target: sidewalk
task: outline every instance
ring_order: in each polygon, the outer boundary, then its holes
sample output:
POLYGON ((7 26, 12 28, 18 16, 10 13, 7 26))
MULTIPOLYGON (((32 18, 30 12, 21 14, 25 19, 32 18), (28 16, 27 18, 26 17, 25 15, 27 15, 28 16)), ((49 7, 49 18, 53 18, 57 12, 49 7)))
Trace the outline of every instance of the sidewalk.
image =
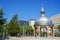
MULTIPOLYGON (((60 37, 52 37, 54 38, 50 37, 10 37, 10 39, 8 40, 60 40, 60 37)), ((7 39, 6 38, 6 40, 7 40, 7 39)))

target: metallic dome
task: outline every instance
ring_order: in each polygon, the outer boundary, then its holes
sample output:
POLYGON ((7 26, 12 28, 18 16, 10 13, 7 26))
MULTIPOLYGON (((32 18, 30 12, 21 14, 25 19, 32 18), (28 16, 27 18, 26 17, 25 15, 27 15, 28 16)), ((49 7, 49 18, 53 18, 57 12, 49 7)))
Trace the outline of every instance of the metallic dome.
POLYGON ((52 26, 53 25, 52 21, 48 18, 44 16, 41 16, 37 21, 36 19, 35 25, 39 25, 48 26, 46 25, 52 26))
POLYGON ((45 10, 43 9, 43 5, 42 7, 41 14, 42 16, 38 19, 35 21, 35 25, 38 25, 49 26, 47 25, 52 26, 53 25, 52 21, 48 18, 45 16, 44 17, 45 10))

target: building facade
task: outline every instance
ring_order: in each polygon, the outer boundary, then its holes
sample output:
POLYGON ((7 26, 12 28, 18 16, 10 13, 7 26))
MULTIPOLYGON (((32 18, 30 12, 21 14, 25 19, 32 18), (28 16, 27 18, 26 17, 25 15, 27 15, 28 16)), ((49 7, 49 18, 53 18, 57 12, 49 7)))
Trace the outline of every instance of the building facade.
POLYGON ((50 18, 52 21, 55 27, 58 25, 60 25, 60 14, 56 14, 58 15, 55 15, 50 18))

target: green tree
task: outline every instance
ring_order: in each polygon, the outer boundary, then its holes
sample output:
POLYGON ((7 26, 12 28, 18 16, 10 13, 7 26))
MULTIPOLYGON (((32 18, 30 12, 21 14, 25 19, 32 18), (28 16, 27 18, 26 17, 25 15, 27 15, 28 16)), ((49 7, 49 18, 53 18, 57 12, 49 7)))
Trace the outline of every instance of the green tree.
POLYGON ((25 25, 24 28, 26 30, 26 34, 27 32, 32 35, 33 33, 33 28, 31 26, 27 25, 25 25))
POLYGON ((6 21, 6 20, 7 19, 3 18, 3 14, 4 14, 2 9, 0 9, 0 33, 2 33, 4 28, 3 24, 4 25, 6 21))
POLYGON ((60 25, 57 25, 57 30, 58 28, 60 32, 60 25))
POLYGON ((18 14, 14 15, 8 25, 8 33, 12 35, 15 34, 19 33, 19 28, 18 19, 18 15, 16 15, 18 14))
POLYGON ((19 34, 21 34, 22 36, 23 32, 23 27, 20 26, 19 30, 19 34))

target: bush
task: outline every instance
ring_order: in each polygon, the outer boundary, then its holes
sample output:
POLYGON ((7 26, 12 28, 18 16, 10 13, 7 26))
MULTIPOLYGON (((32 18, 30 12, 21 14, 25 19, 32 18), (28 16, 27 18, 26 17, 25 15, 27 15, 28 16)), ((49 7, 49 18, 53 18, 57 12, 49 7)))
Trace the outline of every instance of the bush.
POLYGON ((43 32, 41 33, 44 38, 46 36, 46 32, 43 32))
POLYGON ((55 32, 55 37, 60 37, 60 32, 55 32))

